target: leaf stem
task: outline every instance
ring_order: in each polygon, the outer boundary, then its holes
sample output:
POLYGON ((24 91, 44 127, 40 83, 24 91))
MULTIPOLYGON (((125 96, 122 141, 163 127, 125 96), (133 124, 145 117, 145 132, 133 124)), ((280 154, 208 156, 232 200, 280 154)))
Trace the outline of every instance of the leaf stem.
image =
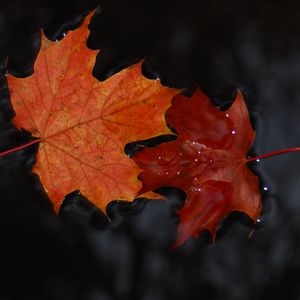
POLYGON ((41 139, 38 139, 31 141, 23 145, 10 149, 0 153, 0 157, 7 155, 28 147, 41 141, 41 139))
MULTIPOLYGON (((300 147, 292 147, 294 148, 290 148, 274 151, 261 155, 260 155, 246 159, 246 162, 251 162, 262 159, 274 156, 285 154, 285 153, 296 152, 300 151, 300 147)), ((0 157, 2 157, 11 153, 13 153, 28 147, 34 144, 38 143, 44 139, 40 138, 29 142, 23 145, 10 149, 0 153, 0 157)))
POLYGON ((292 147, 294 148, 289 148, 281 150, 274 151, 269 153, 253 157, 247 159, 246 161, 249 162, 255 161, 259 159, 262 159, 270 157, 287 153, 291 152, 295 152, 300 151, 300 147, 292 147))

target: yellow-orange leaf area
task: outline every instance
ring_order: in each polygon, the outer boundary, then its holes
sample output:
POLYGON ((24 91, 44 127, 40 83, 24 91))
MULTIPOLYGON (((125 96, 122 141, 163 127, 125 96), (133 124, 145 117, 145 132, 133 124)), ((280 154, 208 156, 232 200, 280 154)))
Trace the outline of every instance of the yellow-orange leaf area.
MULTIPOLYGON (((162 86, 158 80, 149 80, 141 75, 141 62, 124 70, 102 83, 91 76, 97 53, 87 48, 86 41, 89 33, 88 24, 91 16, 88 16, 81 27, 75 31, 71 32, 60 42, 50 42, 43 35, 41 49, 35 65, 35 74, 25 79, 20 79, 9 76, 8 83, 11 94, 11 99, 16 115, 13 121, 18 129, 26 129, 40 139, 39 149, 33 171, 39 175, 40 179, 52 202, 57 212, 65 195, 77 189, 96 205, 104 210, 109 202, 115 199, 133 200, 137 193, 141 188, 141 183, 137 177, 141 172, 133 160, 124 153, 124 147, 127 142, 145 139, 170 132, 165 123, 165 112, 171 104, 171 98, 181 91, 162 86)), ((148 194, 144 196, 152 197, 156 194, 148 194)))

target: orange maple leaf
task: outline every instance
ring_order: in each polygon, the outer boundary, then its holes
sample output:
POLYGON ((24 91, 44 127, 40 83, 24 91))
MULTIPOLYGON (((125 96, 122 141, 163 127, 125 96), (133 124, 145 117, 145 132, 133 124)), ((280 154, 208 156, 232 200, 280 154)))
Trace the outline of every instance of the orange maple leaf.
MULTIPOLYGON (((183 206, 178 212, 180 219, 178 230, 178 236, 175 246, 182 244, 190 237, 197 238, 203 230, 208 230, 214 238, 217 227, 221 220, 232 211, 240 211, 245 213, 255 221, 261 212, 261 196, 258 177, 252 173, 247 164, 251 160, 245 157, 255 138, 255 134, 251 127, 248 111, 241 93, 239 91, 231 107, 226 111, 220 110, 198 89, 190 100, 182 95, 175 96, 171 107, 168 111, 166 117, 168 123, 174 127, 178 133, 177 139, 173 141, 140 151, 133 157, 136 162, 144 171, 140 176, 143 186, 140 193, 157 189, 161 186, 174 186, 180 188, 186 192, 187 198, 183 206)), ((261 157, 271 156, 269 154, 261 157)))
POLYGON ((143 77, 141 73, 141 63, 126 69, 102 83, 96 80, 92 75, 92 71, 97 53, 87 48, 86 41, 89 34, 88 25, 91 15, 85 19, 83 26, 75 31, 69 33, 60 43, 50 42, 43 35, 41 49, 35 65, 35 74, 25 79, 18 79, 8 75, 8 83, 11 94, 11 99, 16 115, 13 121, 18 129, 25 129, 33 133, 40 143, 36 161, 33 171, 39 175, 42 183, 57 212, 65 195, 77 189, 99 207, 105 209, 107 204, 114 199, 132 200, 141 187, 141 182, 136 178, 140 171, 135 162, 124 154, 124 145, 131 141, 147 139, 153 136, 170 133, 165 123, 165 112, 170 105, 172 97, 181 91, 162 86, 158 80, 150 80, 143 77))

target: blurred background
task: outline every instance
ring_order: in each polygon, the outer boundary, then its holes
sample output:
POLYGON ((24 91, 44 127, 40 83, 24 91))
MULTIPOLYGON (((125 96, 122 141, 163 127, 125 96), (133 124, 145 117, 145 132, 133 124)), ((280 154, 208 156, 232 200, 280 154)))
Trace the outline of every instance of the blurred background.
MULTIPOLYGON (((253 226, 245 215, 232 213, 219 228, 216 243, 210 243, 206 235, 197 240, 190 240, 178 249, 170 251, 169 247, 175 241, 178 218, 175 213, 184 200, 184 193, 176 189, 164 188, 159 191, 169 197, 167 201, 149 201, 141 198, 132 203, 113 201, 106 210, 112 222, 108 224, 104 214, 76 191, 67 196, 58 216, 54 213, 51 205, 36 176, 30 174, 36 148, 31 147, 0 159, 0 300, 22 299, 69 300, 99 300, 138 299, 142 300, 187 299, 239 300, 254 299, 300 299, 300 198, 300 152, 266 159, 252 167, 259 174, 263 187, 269 188, 264 194, 263 213, 257 225, 253 226)), ((15 130, 10 122, 13 114, 5 77, 6 70, 15 76, 24 77, 32 74, 35 59, 39 50, 41 29, 50 40, 60 40, 66 32, 79 26, 85 14, 94 7, 99 6, 90 26, 91 32, 87 46, 101 50, 93 73, 99 80, 103 80, 136 61, 144 59, 143 74, 150 78, 161 78, 164 85, 185 88, 190 94, 198 84, 220 107, 230 105, 237 87, 244 93, 257 134, 253 151, 260 154, 289 147, 300 146, 299 116, 300 112, 300 40, 299 1, 243 0, 181 1, 93 0, 60 1, 32 0, 0 0, 0 152, 29 140, 30 135, 15 130)))

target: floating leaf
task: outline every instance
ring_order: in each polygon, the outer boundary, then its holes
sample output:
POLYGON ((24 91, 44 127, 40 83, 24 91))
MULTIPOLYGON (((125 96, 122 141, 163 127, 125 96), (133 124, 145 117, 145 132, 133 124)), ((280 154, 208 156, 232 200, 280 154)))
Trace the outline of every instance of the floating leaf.
MULTIPOLYGON (((57 211, 65 195, 77 189, 103 210, 111 200, 118 199, 132 200, 136 193, 140 190, 141 184, 137 177, 140 172, 134 161, 125 155, 124 150, 125 144, 131 141, 146 139, 157 135, 170 133, 165 123, 165 112, 170 105, 172 97, 180 91, 165 87, 160 84, 159 80, 149 80, 141 75, 141 62, 124 70, 102 83, 96 80, 92 75, 92 71, 97 53, 87 48, 86 41, 89 33, 88 28, 89 16, 79 29, 68 34, 62 41, 57 43, 49 41, 43 36, 41 49, 35 65, 35 73, 28 78, 20 79, 9 76, 8 81, 12 102, 16 115, 13 121, 17 128, 29 130, 37 140, 17 148, 23 148, 39 141, 39 149, 33 171, 39 175, 42 183, 57 211)), ((14 151, 8 150, 6 154, 14 151)))
POLYGON ((251 127, 248 112, 242 94, 238 92, 235 100, 230 108, 226 111, 221 111, 198 89, 190 100, 182 95, 175 95, 172 106, 167 113, 167 122, 176 129, 178 136, 176 140, 140 151, 134 157, 135 162, 145 171, 139 176, 143 184, 140 193, 154 190, 162 186, 172 186, 180 188, 186 192, 187 198, 183 206, 178 212, 180 219, 178 230, 178 237, 175 246, 182 244, 190 237, 197 238, 203 230, 208 230, 214 238, 217 227, 221 220, 232 211, 242 211, 255 221, 261 212, 261 197, 258 177, 248 168, 246 155, 255 138, 255 134, 251 127))

